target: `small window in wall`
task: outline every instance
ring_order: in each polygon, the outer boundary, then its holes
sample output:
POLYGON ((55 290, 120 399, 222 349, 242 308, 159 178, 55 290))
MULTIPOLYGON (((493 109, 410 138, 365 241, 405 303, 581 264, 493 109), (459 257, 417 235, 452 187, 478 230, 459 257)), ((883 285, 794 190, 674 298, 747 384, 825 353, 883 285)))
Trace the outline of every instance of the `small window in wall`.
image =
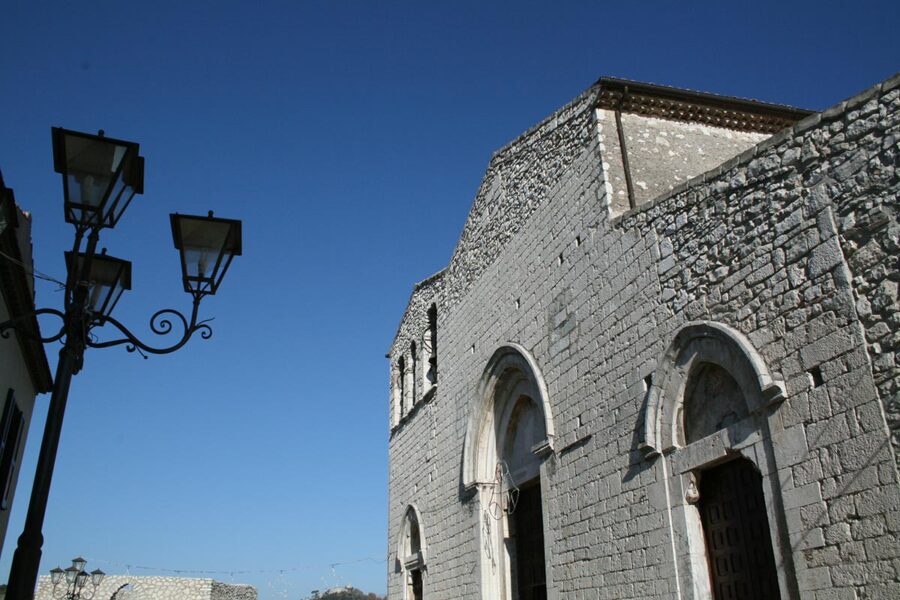
POLYGON ((410 389, 411 397, 411 404, 415 404, 417 400, 416 389, 416 385, 415 385, 418 360, 418 349, 415 341, 413 341, 410 346, 411 364, 411 371, 410 369, 411 381, 410 389))
POLYGON ((389 407, 391 423, 392 428, 398 425, 400 420, 400 399, 399 380, 395 364, 392 361, 389 365, 390 395, 390 402, 389 407))
POLYGON ((423 395, 428 393, 437 383, 437 308, 435 304, 432 304, 428 312, 428 326, 423 335, 423 358, 425 362, 423 370, 423 395))
POLYGON ((431 343, 431 347, 428 353, 428 376, 432 384, 437 384, 437 304, 432 304, 428 311, 428 338, 431 343))
POLYGON ((405 388, 406 374, 406 364, 405 357, 401 356, 398 361, 398 374, 397 378, 398 400, 398 413, 400 418, 402 419, 405 413, 405 404, 406 392, 405 388))
POLYGON ((13 488, 17 472, 19 452, 24 431, 24 417, 15 399, 14 391, 10 389, 7 395, 0 420, 0 482, 2 482, 2 497, 0 497, 0 509, 7 510, 11 504, 13 488))

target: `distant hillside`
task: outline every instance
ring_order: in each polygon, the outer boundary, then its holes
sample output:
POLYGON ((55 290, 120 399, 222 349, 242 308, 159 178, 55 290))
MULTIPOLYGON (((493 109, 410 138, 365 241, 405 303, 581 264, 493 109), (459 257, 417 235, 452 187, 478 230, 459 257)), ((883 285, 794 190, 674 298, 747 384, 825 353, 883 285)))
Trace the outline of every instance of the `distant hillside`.
POLYGON ((349 587, 345 588, 332 588, 312 597, 316 600, 386 600, 386 598, 372 593, 366 593, 356 588, 349 587))

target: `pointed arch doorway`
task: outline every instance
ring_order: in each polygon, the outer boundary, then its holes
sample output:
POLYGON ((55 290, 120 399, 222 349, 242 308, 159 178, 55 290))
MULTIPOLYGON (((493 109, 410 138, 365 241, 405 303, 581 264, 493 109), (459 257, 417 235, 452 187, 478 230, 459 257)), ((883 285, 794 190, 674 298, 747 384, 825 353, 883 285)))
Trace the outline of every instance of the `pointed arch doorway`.
POLYGON ((424 600, 424 575, 426 568, 426 549, 424 537, 421 527, 421 522, 418 510, 415 506, 409 504, 404 516, 396 553, 397 559, 396 570, 402 578, 402 600, 424 600))
POLYGON ((657 456, 666 496, 677 596, 685 600, 792 600, 799 597, 781 488, 772 440, 772 424, 778 424, 776 414, 785 394, 783 384, 772 376, 762 358, 744 335, 725 324, 707 321, 686 324, 676 335, 659 364, 648 393, 643 449, 651 456, 657 456))
POLYGON ((552 452, 553 426, 543 380, 532 357, 518 345, 508 345, 499 349, 488 363, 480 382, 479 393, 470 421, 463 453, 463 486, 477 496, 482 598, 493 600, 546 600, 549 583, 545 549, 547 545, 546 486, 545 460, 552 452))

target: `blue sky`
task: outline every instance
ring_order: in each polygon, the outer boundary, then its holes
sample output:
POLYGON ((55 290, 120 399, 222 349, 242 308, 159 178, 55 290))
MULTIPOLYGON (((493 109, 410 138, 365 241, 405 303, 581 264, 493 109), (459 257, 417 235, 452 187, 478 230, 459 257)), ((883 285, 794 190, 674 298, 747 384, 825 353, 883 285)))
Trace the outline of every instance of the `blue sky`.
MULTIPOLYGON (((10 0, 0 10, 0 168, 22 207, 33 213, 37 268, 60 278, 72 230, 63 221, 60 178, 52 171, 50 127, 61 126, 137 141, 146 159, 145 192, 100 243, 134 264, 134 286, 117 307, 117 317, 145 334, 148 315, 162 307, 188 308, 168 227, 169 212, 216 215, 244 220, 244 256, 236 259, 218 296, 205 301, 201 314, 215 317, 213 339, 193 341, 177 354, 143 360, 120 349, 89 350, 83 371, 73 382, 46 521, 43 572, 81 553, 108 573, 164 574, 134 566, 217 573, 218 580, 254 583, 262 600, 294 597, 340 582, 383 593, 386 579, 388 367, 385 355, 413 284, 443 267, 449 258, 491 153, 605 75, 822 109, 890 76, 900 65, 900 4, 893 2, 756 2, 723 9, 720 2, 55 2, 10 0)), ((4 581, 24 516, 48 399, 38 399, 10 527, 0 560, 0 581, 4 581)), ((61 297, 51 284, 38 284, 38 304, 57 307, 61 297)), ((59 348, 47 347, 53 365, 59 348)))

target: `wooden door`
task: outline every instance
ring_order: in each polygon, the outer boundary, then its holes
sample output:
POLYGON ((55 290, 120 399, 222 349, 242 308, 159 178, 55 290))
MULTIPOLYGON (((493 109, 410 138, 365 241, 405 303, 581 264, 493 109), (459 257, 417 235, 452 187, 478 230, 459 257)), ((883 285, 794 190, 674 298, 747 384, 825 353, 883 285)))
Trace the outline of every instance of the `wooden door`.
POLYGON ((776 569, 762 485, 762 478, 751 463, 743 458, 701 472, 699 505, 706 544, 714 600, 770 600, 780 598, 776 569))

